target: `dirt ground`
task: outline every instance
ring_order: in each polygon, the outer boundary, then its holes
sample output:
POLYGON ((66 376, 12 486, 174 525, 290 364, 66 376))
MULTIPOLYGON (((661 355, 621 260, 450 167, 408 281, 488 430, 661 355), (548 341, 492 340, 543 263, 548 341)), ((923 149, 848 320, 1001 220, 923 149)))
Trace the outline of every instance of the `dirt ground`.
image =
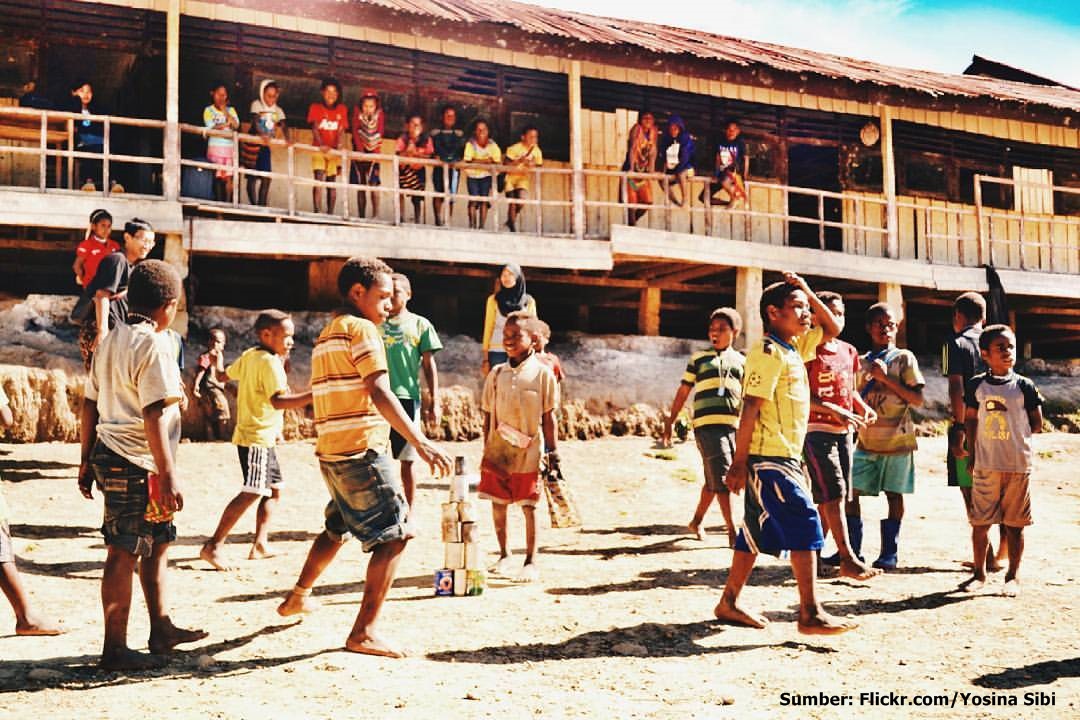
MULTIPOLYGON (((288 486, 272 538, 279 555, 271 560, 244 561, 255 518, 245 518, 227 551, 241 569, 231 573, 212 572, 196 555, 240 481, 234 448, 226 444, 183 444, 178 458, 187 498, 172 556, 170 591, 176 622, 209 630, 210 638, 175 656, 165 670, 128 675, 99 672, 94 666, 101 639, 99 584, 104 552, 99 532, 101 503, 84 501, 74 487, 78 449, 73 445, 0 445, 0 474, 12 516, 19 566, 37 607, 64 619, 69 634, 58 638, 15 638, 9 606, 0 604, 0 718, 71 717, 295 718, 472 717, 780 718, 909 717, 1063 718, 1080 716, 1080 564, 1080 479, 1075 471, 1080 435, 1036 436, 1037 466, 1033 483, 1036 524, 1028 532, 1022 597, 966 596, 957 592, 970 542, 958 492, 945 486, 943 438, 924 439, 918 455, 918 491, 910 500, 901 538, 901 569, 864 586, 834 579, 820 583, 820 596, 833 612, 858 618, 859 630, 830 639, 801 637, 795 630, 795 585, 786 562, 761 558, 744 598, 773 621, 766 630, 729 627, 710 620, 731 559, 714 509, 707 542, 693 540, 683 531, 699 492, 700 465, 692 442, 676 446, 676 460, 659 460, 645 437, 563 443, 563 462, 586 519, 585 530, 545 530, 541 537, 543 577, 532 587, 495 582, 481 598, 434 598, 431 572, 442 563, 438 510, 446 485, 421 479, 416 510, 422 535, 410 545, 384 613, 385 629, 413 654, 397 662, 347 654, 341 648, 358 606, 366 560, 356 542, 345 548, 314 591, 324 608, 302 621, 279 619, 273 609, 294 580, 321 521, 326 495, 308 443, 289 444, 279 451, 288 486), (860 705, 860 692, 906 696, 971 693, 985 702, 1018 702, 1017 707, 994 705, 924 708, 860 705), (783 706, 783 693, 852 695, 846 707, 783 706), (1041 693, 1054 706, 1025 706, 1025 693, 1041 693)), ((865 499, 866 552, 876 553, 884 499, 865 499)), ((144 648, 148 625, 137 590, 130 631, 133 645, 144 648)), ((475 466, 480 446, 469 443, 450 446, 475 466)), ((522 545, 520 515, 511 514, 511 540, 522 545)), ((485 523, 484 550, 495 550, 490 526, 485 523)))

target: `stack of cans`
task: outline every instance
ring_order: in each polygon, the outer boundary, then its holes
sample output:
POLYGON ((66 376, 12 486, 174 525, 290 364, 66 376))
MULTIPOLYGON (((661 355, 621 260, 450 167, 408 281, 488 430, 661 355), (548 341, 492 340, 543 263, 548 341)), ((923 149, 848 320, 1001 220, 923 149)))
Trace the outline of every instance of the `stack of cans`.
POLYGON ((434 572, 434 587, 436 596, 473 596, 482 594, 486 584, 485 574, 480 564, 479 537, 475 504, 470 498, 469 477, 465 474, 465 458, 458 455, 455 459, 455 474, 451 480, 449 501, 442 504, 441 532, 444 545, 444 567, 434 572))

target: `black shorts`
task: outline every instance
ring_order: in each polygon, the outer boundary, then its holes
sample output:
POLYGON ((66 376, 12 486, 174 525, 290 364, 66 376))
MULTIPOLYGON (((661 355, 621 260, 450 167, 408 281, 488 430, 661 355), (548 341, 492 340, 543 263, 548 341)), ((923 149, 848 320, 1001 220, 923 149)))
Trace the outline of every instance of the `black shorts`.
POLYGON ((257 446, 237 446, 238 454, 243 476, 243 482, 242 491, 269 497, 274 489, 278 489, 284 487, 284 482, 274 448, 269 448, 257 446))
MULTIPOLYGON (((410 462, 416 461, 418 457, 414 448, 408 443, 406 439, 395 430, 391 428, 390 437, 392 456, 395 460, 410 462)), ((416 422, 419 418, 419 403, 411 398, 398 398, 406 415, 416 422)))
POLYGON ((835 433, 816 431, 807 433, 804 445, 804 460, 810 480, 812 495, 815 504, 820 504, 848 497, 851 485, 852 445, 850 433, 835 433))

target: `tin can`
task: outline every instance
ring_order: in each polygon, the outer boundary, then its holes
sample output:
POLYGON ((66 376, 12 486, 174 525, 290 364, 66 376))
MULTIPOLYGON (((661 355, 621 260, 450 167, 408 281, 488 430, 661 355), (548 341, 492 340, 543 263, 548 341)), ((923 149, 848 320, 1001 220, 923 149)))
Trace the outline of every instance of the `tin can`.
POLYGON ((464 564, 462 567, 469 569, 477 569, 480 567, 479 558, 479 545, 476 543, 462 543, 463 551, 463 560, 464 564))
POLYGON ((454 593, 454 571, 451 569, 439 569, 434 572, 434 586, 435 596, 452 596, 454 593))
POLYGON ((465 596, 467 589, 467 571, 463 569, 455 569, 453 572, 453 596, 465 596))
POLYGON ((442 503, 441 530, 443 542, 461 542, 460 529, 460 525, 458 517, 458 509, 456 503, 442 503))
POLYGON ((465 544, 458 542, 444 544, 444 566, 449 569, 463 569, 466 567, 465 562, 465 544))
POLYGON ((477 541, 479 533, 477 523, 473 522, 463 522, 458 525, 460 537, 460 541, 466 543, 474 543, 477 541))
POLYGON ((486 584, 486 574, 484 570, 468 570, 466 573, 466 589, 465 594, 468 596, 477 596, 483 594, 486 584))
POLYGON ((461 522, 476 522, 476 512, 475 505, 468 501, 457 503, 458 515, 461 522))

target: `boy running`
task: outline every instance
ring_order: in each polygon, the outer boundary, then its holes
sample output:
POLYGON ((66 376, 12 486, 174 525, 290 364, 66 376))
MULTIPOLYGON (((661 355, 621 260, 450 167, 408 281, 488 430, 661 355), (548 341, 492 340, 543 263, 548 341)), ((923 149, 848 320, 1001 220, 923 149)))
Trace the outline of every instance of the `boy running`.
POLYGON ((155 655, 168 653, 177 646, 206 638, 205 631, 177 628, 166 611, 165 586, 168 547, 177 536, 171 515, 182 510, 185 502, 173 464, 181 432, 179 402, 183 392, 180 374, 165 328, 174 320, 182 286, 177 272, 165 262, 147 259, 132 270, 128 291, 129 308, 126 319, 111 330, 94 354, 81 415, 81 461, 78 483, 82 495, 90 500, 94 482, 104 495, 104 519, 102 530, 108 551, 103 574, 101 596, 106 620, 100 667, 111 670, 136 670, 162 666, 165 660, 131 650, 127 642, 127 629, 136 564, 150 620, 149 651, 155 655), (151 514, 151 499, 159 511, 151 514))
POLYGON ((1009 562, 1005 578, 1004 595, 1014 597, 1020 593, 1018 573, 1024 547, 1023 528, 1032 523, 1029 483, 1032 464, 1031 434, 1042 432, 1042 395, 1031 380, 1014 372, 1016 339, 1011 329, 1004 325, 991 325, 983 330, 979 339, 980 355, 989 369, 968 382, 965 392, 966 428, 972 452, 971 465, 973 481, 969 516, 972 527, 973 567, 974 576, 968 591, 979 591, 985 584, 989 526, 1000 523, 1005 529, 1009 562))
POLYGON ((694 392, 693 423, 695 439, 703 461, 705 482, 693 517, 687 528, 700 540, 705 540, 704 518, 714 498, 718 503, 724 518, 729 547, 735 547, 736 533, 732 516, 730 495, 724 481, 735 453, 735 436, 741 406, 744 356, 733 348, 733 343, 741 329, 741 318, 733 308, 726 307, 713 310, 709 320, 708 335, 712 348, 695 353, 690 358, 663 429, 662 444, 666 447, 672 446, 672 429, 690 393, 694 392))
MULTIPOLYGON (((900 320, 892 308, 884 303, 877 303, 868 309, 865 322, 872 350, 861 357, 857 385, 860 395, 877 416, 876 420, 860 430, 852 465, 853 499, 848 503, 847 514, 849 518, 861 518, 859 496, 864 495, 876 496, 884 489, 888 505, 888 518, 881 520, 881 550, 872 567, 888 570, 895 569, 898 563, 898 538, 904 510, 903 495, 914 493, 915 476, 914 455, 917 444, 910 407, 922 407, 925 382, 913 352, 896 348, 895 341, 900 320)), ((852 544, 855 556, 861 555, 861 548, 852 544)))
POLYGON ((785 550, 791 551, 791 563, 799 591, 798 631, 805 634, 839 634, 855 628, 856 623, 827 614, 815 597, 816 553, 824 544, 818 512, 803 487, 804 480, 800 462, 810 407, 810 390, 804 363, 813 358, 818 343, 840 332, 833 316, 798 275, 785 272, 785 281, 768 286, 762 293, 759 308, 767 334, 749 353, 744 366, 743 407, 736 435, 736 450, 725 481, 730 491, 737 494, 746 488, 743 522, 736 541, 731 570, 721 598, 713 612, 719 620, 763 629, 769 620, 743 609, 737 600, 750 575, 759 551, 779 556, 785 550), (817 314, 821 325, 811 330, 811 311, 817 314))
MULTIPOLYGON (((38 616, 30 606, 30 602, 21 583, 16 565, 9 525, 9 514, 2 490, 0 490, 0 589, 9 601, 15 614, 15 635, 20 636, 52 636, 62 634, 62 630, 50 621, 38 616)), ((10 426, 13 422, 13 416, 7 395, 0 386, 0 426, 10 426)))
MULTIPOLYGON (((407 416, 416 424, 422 419, 429 424, 437 423, 440 415, 438 373, 434 355, 444 347, 430 321, 408 310, 407 305, 412 296, 411 283, 405 275, 395 272, 392 276, 393 291, 389 316, 379 327, 386 353, 391 388, 407 416), (421 402, 420 376, 422 372, 430 394, 425 402, 421 402)), ((414 494, 413 464, 417 458, 417 452, 403 435, 391 429, 390 440, 393 457, 400 461, 401 478, 407 503, 412 506, 414 494)))
POLYGON ((397 401, 389 382, 386 354, 377 326, 388 318, 393 292, 392 269, 379 259, 356 257, 346 260, 338 277, 338 287, 347 308, 321 332, 312 354, 312 388, 319 466, 331 497, 325 512, 325 530, 315 539, 295 587, 278 607, 278 614, 287 616, 314 611, 316 604, 310 597, 312 586, 339 551, 349 532, 361 541, 364 551, 372 553, 367 570, 361 607, 344 647, 352 652, 398 658, 405 655, 382 637, 376 624, 404 549, 413 533, 408 517, 410 511, 400 480, 387 453, 391 428, 401 434, 437 475, 449 475, 454 468, 450 457, 427 439, 397 401))
POLYGON ((272 557, 268 542, 270 519, 279 501, 284 482, 274 448, 284 428, 284 409, 302 408, 311 403, 311 392, 290 393, 284 364, 293 346, 294 323, 288 314, 278 310, 268 310, 259 314, 254 325, 259 345, 246 351, 225 370, 222 355, 217 353, 212 371, 219 382, 238 381, 237 421, 232 440, 237 448, 243 479, 242 489, 225 508, 213 536, 201 548, 200 557, 217 570, 226 571, 231 569, 219 552, 229 533, 245 512, 258 499, 255 538, 248 556, 250 560, 272 557))
POLYGON ((481 403, 484 414, 484 444, 480 483, 477 488, 479 496, 492 502, 493 522, 501 556, 491 571, 494 575, 509 576, 513 570, 507 543, 507 507, 512 504, 520 505, 525 519, 526 535, 526 553, 523 566, 515 578, 519 582, 534 582, 540 577, 535 560, 536 542, 535 507, 540 497, 540 454, 545 450, 547 467, 556 474, 559 470, 559 460, 556 448, 557 436, 553 410, 558 406, 558 386, 553 373, 536 358, 533 348, 538 329, 536 316, 517 310, 508 316, 503 330, 503 340, 508 360, 495 366, 485 380, 481 403))
MULTIPOLYGON (((862 533, 861 517, 856 516, 845 519, 841 509, 841 502, 847 499, 851 491, 852 427, 864 427, 876 420, 876 416, 854 389, 859 367, 859 354, 853 346, 836 337, 818 345, 815 357, 806 364, 811 392, 811 409, 804 449, 804 458, 811 483, 812 495, 821 519, 824 533, 832 532, 838 553, 835 557, 821 559, 822 564, 839 566, 841 576, 863 581, 882 572, 868 568, 852 549, 861 547, 862 533)), ((825 290, 817 295, 831 313, 842 332, 845 318, 845 308, 841 295, 825 290)))

